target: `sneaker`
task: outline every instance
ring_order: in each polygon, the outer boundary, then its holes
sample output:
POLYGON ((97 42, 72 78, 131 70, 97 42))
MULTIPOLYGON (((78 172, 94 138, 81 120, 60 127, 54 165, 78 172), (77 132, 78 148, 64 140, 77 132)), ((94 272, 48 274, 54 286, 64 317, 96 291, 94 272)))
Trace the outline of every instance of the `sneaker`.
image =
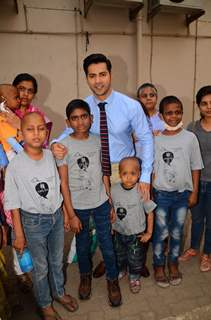
POLYGON ((197 256, 198 252, 194 249, 190 248, 188 249, 179 257, 179 261, 185 262, 188 261, 193 257, 197 256))
POLYGON ((79 294, 79 298, 82 300, 86 300, 90 298, 91 294, 91 284, 92 278, 90 274, 84 274, 80 276, 80 283, 78 291, 79 294))
POLYGON ((200 269, 200 271, 205 272, 210 271, 211 269, 211 260, 208 255, 204 254, 203 254, 201 258, 200 269))
POLYGON ((120 280, 124 278, 127 274, 127 271, 125 270, 121 271, 120 271, 118 275, 118 280, 120 280))
POLYGON ((118 279, 114 279, 116 280, 107 280, 108 295, 109 301, 111 306, 116 307, 121 305, 122 301, 121 293, 119 285, 118 279))
POLYGON ((135 280, 130 280, 129 284, 130 290, 133 294, 139 293, 139 292, 141 289, 141 283, 139 279, 135 280))
POLYGON ((154 269, 154 275, 155 281, 158 286, 162 288, 166 288, 169 287, 169 282, 164 270, 164 266, 155 266, 154 269))

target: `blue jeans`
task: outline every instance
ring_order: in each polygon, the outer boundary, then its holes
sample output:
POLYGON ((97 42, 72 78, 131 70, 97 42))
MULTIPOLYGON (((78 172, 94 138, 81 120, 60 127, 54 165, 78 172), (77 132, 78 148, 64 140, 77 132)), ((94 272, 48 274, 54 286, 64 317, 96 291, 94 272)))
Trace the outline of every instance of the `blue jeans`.
POLYGON ((33 269, 32 274, 35 296, 39 307, 46 307, 50 305, 52 301, 51 292, 54 297, 62 297, 64 294, 63 260, 64 236, 63 215, 61 209, 59 209, 53 214, 33 214, 21 210, 21 217, 28 248, 31 254, 33 262, 33 269))
POLYGON ((198 250, 200 246, 200 243, 202 235, 204 230, 204 225, 205 227, 205 235, 204 250, 203 250, 205 254, 210 254, 211 252, 211 182, 200 181, 199 190, 199 197, 198 204, 191 209, 192 218, 191 241, 191 248, 198 250))
POLYGON ((106 275, 107 279, 112 280, 117 279, 118 275, 116 264, 116 260, 114 251, 113 247, 111 231, 110 214, 110 205, 108 201, 107 201, 97 208, 80 210, 75 208, 75 212, 82 224, 82 229, 80 233, 76 234, 76 247, 78 259, 80 274, 92 274, 92 267, 90 246, 89 225, 89 219, 91 215, 94 219, 96 230, 97 236, 100 248, 102 252, 103 257, 105 264, 106 271, 106 275))
POLYGON ((175 191, 171 192, 163 191, 153 190, 154 200, 157 205, 155 212, 155 218, 153 238, 153 258, 154 266, 165 266, 164 241, 169 236, 169 242, 168 263, 177 263, 180 252, 180 248, 182 236, 183 228, 186 216, 188 204, 189 191, 179 192, 175 191))

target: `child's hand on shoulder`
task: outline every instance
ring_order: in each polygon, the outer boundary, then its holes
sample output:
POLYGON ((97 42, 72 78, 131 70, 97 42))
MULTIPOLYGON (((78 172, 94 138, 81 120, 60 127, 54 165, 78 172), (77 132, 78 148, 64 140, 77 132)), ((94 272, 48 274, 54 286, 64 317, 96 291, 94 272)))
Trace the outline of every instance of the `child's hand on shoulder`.
POLYGON ((71 219, 69 221, 70 225, 70 229, 75 233, 79 233, 82 229, 82 225, 80 219, 75 215, 69 218, 71 219))
POLYGON ((145 243, 149 241, 152 235, 151 233, 147 232, 145 233, 144 233, 139 236, 140 242, 141 242, 145 243))
POLYGON ((53 154, 54 157, 59 160, 63 160, 68 151, 66 147, 60 143, 53 143, 51 146, 51 150, 53 154))
POLYGON ((197 204, 198 198, 198 192, 191 192, 188 199, 188 207, 191 208, 197 204))

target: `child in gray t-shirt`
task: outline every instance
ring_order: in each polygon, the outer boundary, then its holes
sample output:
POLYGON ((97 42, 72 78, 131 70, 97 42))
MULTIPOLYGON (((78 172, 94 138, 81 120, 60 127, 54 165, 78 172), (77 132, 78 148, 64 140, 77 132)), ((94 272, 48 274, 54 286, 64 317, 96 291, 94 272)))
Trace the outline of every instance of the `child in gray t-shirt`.
POLYGON ((32 274, 35 296, 43 319, 59 317, 52 305, 52 296, 69 311, 74 311, 78 308, 77 301, 69 295, 65 294, 64 286, 63 267, 64 225, 63 213, 61 209, 62 201, 62 196, 60 192, 60 181, 55 161, 50 150, 42 149, 47 136, 47 130, 44 118, 39 113, 33 112, 25 115, 21 122, 21 127, 24 143, 24 150, 14 157, 7 167, 5 183, 5 210, 11 210, 15 238, 13 242, 14 247, 21 256, 26 245, 31 253, 33 264, 32 274))
POLYGON ((159 110, 166 124, 165 129, 160 136, 155 136, 155 155, 153 175, 153 194, 157 207, 155 211, 155 223, 153 235, 153 259, 155 275, 155 280, 158 286, 163 287, 167 287, 170 285, 180 285, 182 276, 178 268, 178 258, 180 250, 183 228, 188 207, 191 207, 197 203, 198 185, 200 171, 203 167, 199 145, 196 136, 192 133, 182 129, 182 123, 183 107, 181 102, 176 96, 167 96, 161 100, 159 110), (165 271, 166 258, 164 252, 164 241, 169 236, 169 248, 167 257, 169 273, 169 277, 166 276, 165 271))
POLYGON ((92 117, 89 106, 84 100, 76 99, 70 102, 66 109, 67 122, 74 132, 60 142, 67 147, 68 152, 63 160, 57 160, 61 181, 61 188, 64 199, 64 204, 70 220, 70 227, 76 234, 76 249, 80 274, 79 298, 83 300, 90 298, 91 292, 92 268, 90 249, 89 224, 90 217, 93 217, 96 228, 96 232, 105 263, 106 275, 108 287, 108 296, 111 306, 117 306, 121 304, 121 295, 118 280, 118 274, 116 266, 116 261, 112 243, 110 215, 111 207, 108 199, 109 187, 109 176, 103 175, 101 161, 101 142, 99 137, 88 133, 92 123, 92 117))
POLYGON ((114 185, 111 189, 111 194, 116 216, 116 220, 113 225, 113 229, 115 230, 114 237, 114 241, 117 258, 117 262, 119 270, 119 279, 126 275, 127 271, 129 272, 129 285, 132 293, 138 293, 140 289, 140 275, 143 264, 145 261, 145 248, 144 243, 148 241, 152 236, 153 224, 153 211, 156 205, 153 201, 143 201, 138 190, 138 180, 140 176, 140 167, 138 159, 134 157, 130 157, 121 159, 119 166, 119 171, 121 182, 114 185))

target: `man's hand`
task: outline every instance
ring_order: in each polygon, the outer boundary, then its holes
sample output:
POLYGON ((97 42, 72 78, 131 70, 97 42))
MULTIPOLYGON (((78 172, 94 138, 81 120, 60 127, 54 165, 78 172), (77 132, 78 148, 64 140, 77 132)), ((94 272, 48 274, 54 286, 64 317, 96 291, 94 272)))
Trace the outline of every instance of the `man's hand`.
POLYGON ((197 204, 198 198, 198 192, 191 192, 188 199, 188 204, 189 208, 191 208, 197 204))
POLYGON ((110 222, 113 224, 116 220, 116 214, 114 209, 112 205, 110 212, 110 222))
POLYGON ((51 146, 51 150, 55 158, 59 160, 63 160, 68 151, 66 147, 63 145, 59 143, 53 143, 51 146))
POLYGON ((140 241, 144 243, 148 242, 152 235, 151 233, 147 232, 139 236, 140 241))
POLYGON ((75 233, 79 233, 82 229, 82 225, 80 220, 76 215, 72 217, 71 217, 69 221, 70 223, 70 229, 75 233))
POLYGON ((26 240, 24 236, 17 236, 15 240, 13 242, 13 246, 20 255, 22 255, 24 249, 26 245, 26 240))
POLYGON ((148 183, 143 182, 139 182, 139 186, 138 187, 140 192, 142 196, 144 201, 146 201, 150 200, 150 184, 148 183))

